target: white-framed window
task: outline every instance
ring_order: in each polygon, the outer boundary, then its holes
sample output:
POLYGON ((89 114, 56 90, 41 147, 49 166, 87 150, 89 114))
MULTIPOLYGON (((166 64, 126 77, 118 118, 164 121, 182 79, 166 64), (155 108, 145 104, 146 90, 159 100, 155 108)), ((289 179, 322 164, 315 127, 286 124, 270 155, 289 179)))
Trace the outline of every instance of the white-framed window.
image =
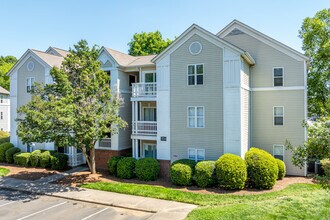
POLYGON ((3 112, 0 112, 0 119, 3 120, 3 112))
POLYGON ((274 157, 283 161, 284 161, 284 145, 273 145, 273 155, 274 157))
POLYGON ((188 85, 203 85, 204 79, 204 64, 189 64, 187 68, 188 80, 188 85))
POLYGON ((273 122, 274 126, 283 126, 284 124, 284 107, 282 106, 274 106, 273 109, 273 122))
POLYGON ((204 128, 205 126, 205 108, 202 106, 188 106, 187 111, 187 124, 188 128, 204 128))
POLYGON ((34 85, 35 81, 35 77, 27 77, 26 83, 27 89, 28 94, 30 92, 36 87, 34 85))
POLYGON ((283 86, 284 84, 284 68, 282 67, 274 67, 273 70, 273 86, 275 87, 279 86, 283 86))
POLYGON ((143 158, 155 158, 156 160, 157 156, 157 149, 156 144, 154 144, 144 143, 143 146, 143 150, 142 154, 143 158))
POLYGON ((205 149, 189 148, 188 149, 188 159, 196 161, 196 162, 199 161, 205 160, 205 149))

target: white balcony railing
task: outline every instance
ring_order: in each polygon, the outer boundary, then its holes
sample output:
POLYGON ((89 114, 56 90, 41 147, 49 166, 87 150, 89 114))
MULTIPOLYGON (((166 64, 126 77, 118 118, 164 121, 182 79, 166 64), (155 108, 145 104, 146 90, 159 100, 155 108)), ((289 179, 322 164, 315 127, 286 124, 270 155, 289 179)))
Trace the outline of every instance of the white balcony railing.
POLYGON ((157 84, 155 83, 133 83, 132 86, 132 97, 137 98, 145 97, 148 98, 155 98, 157 95, 157 84))
POLYGON ((133 121, 132 128, 132 133, 138 135, 157 135, 157 122, 151 121, 133 121))
POLYGON ((85 161, 83 153, 77 153, 75 154, 67 154, 68 156, 68 165, 72 167, 78 166, 85 163, 85 161))
POLYGON ((111 138, 104 138, 100 140, 99 143, 99 147, 102 148, 106 148, 110 149, 111 147, 111 138))

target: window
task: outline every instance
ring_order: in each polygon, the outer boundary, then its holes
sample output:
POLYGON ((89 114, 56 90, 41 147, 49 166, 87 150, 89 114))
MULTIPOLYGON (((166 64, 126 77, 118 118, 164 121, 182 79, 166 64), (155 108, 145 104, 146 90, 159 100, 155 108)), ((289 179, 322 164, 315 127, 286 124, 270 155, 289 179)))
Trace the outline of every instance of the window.
POLYGON ((157 152, 156 145, 154 144, 144 144, 143 147, 143 154, 144 158, 155 158, 156 160, 157 156, 157 152))
POLYGON ((204 149, 188 148, 188 159, 189 159, 193 160, 197 162, 198 161, 205 160, 205 149, 204 149))
POLYGON ((27 77, 27 85, 26 83, 27 87, 27 91, 28 93, 34 90, 35 88, 34 84, 35 82, 35 78, 33 77, 27 77))
POLYGON ((274 112, 274 125, 278 126, 282 126, 284 123, 284 107, 274 107, 273 114, 274 112))
POLYGON ((283 80, 284 68, 280 67, 275 67, 277 68, 273 68, 273 75, 274 83, 273 81, 274 86, 283 86, 283 80))
POLYGON ((145 72, 144 75, 144 82, 147 83, 155 83, 156 81, 156 73, 154 72, 145 72))
POLYGON ((205 114, 204 107, 188 107, 188 128, 204 128, 205 126, 205 114))
POLYGON ((203 85, 204 66, 203 64, 202 64, 194 64, 192 65, 188 65, 188 85, 203 85))
POLYGON ((0 119, 3 120, 3 112, 0 112, 0 119))
POLYGON ((129 75, 129 86, 132 86, 132 84, 137 82, 136 77, 135 75, 129 75))
POLYGON ((273 155, 274 157, 283 161, 284 159, 284 146, 282 145, 273 145, 273 155))

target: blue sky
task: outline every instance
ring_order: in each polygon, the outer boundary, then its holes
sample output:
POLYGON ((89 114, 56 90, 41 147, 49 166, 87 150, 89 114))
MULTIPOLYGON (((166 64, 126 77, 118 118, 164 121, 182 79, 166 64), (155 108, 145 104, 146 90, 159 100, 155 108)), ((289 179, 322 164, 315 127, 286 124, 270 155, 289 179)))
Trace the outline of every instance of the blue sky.
POLYGON ((149 0, 117 0, 34 0, 25 1, 20 0, 0 0, 0 55, 12 55, 19 57, 29 48, 44 50, 51 46, 67 49, 81 39, 85 39, 91 44, 103 45, 126 53, 128 49, 127 43, 131 40, 134 33, 144 31, 148 32, 158 30, 162 33, 164 37, 173 39, 178 36, 194 22, 215 34, 235 18, 262 32, 288 45, 301 52, 301 41, 298 37, 298 32, 305 17, 311 17, 319 10, 330 7, 330 0, 279 0, 275 1, 257 0, 244 1, 238 0, 234 1, 212 0, 197 1, 191 0, 169 0, 165 1, 149 0))

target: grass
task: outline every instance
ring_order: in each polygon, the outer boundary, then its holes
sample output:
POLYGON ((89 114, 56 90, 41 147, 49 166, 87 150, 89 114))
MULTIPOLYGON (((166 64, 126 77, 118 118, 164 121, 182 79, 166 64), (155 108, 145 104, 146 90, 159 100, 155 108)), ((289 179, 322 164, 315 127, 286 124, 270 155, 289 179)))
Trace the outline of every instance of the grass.
POLYGON ((8 170, 10 169, 0 167, 0 177, 6 176, 10 171, 8 170))
POLYGON ((82 185, 83 188, 87 188, 121 193, 170 200, 189 203, 201 206, 194 210, 189 215, 187 219, 261 219, 330 219, 330 194, 318 185, 314 184, 293 184, 282 190, 278 191, 255 195, 247 195, 209 194, 200 194, 189 192, 185 192, 173 189, 147 185, 124 183, 95 182, 82 185))

